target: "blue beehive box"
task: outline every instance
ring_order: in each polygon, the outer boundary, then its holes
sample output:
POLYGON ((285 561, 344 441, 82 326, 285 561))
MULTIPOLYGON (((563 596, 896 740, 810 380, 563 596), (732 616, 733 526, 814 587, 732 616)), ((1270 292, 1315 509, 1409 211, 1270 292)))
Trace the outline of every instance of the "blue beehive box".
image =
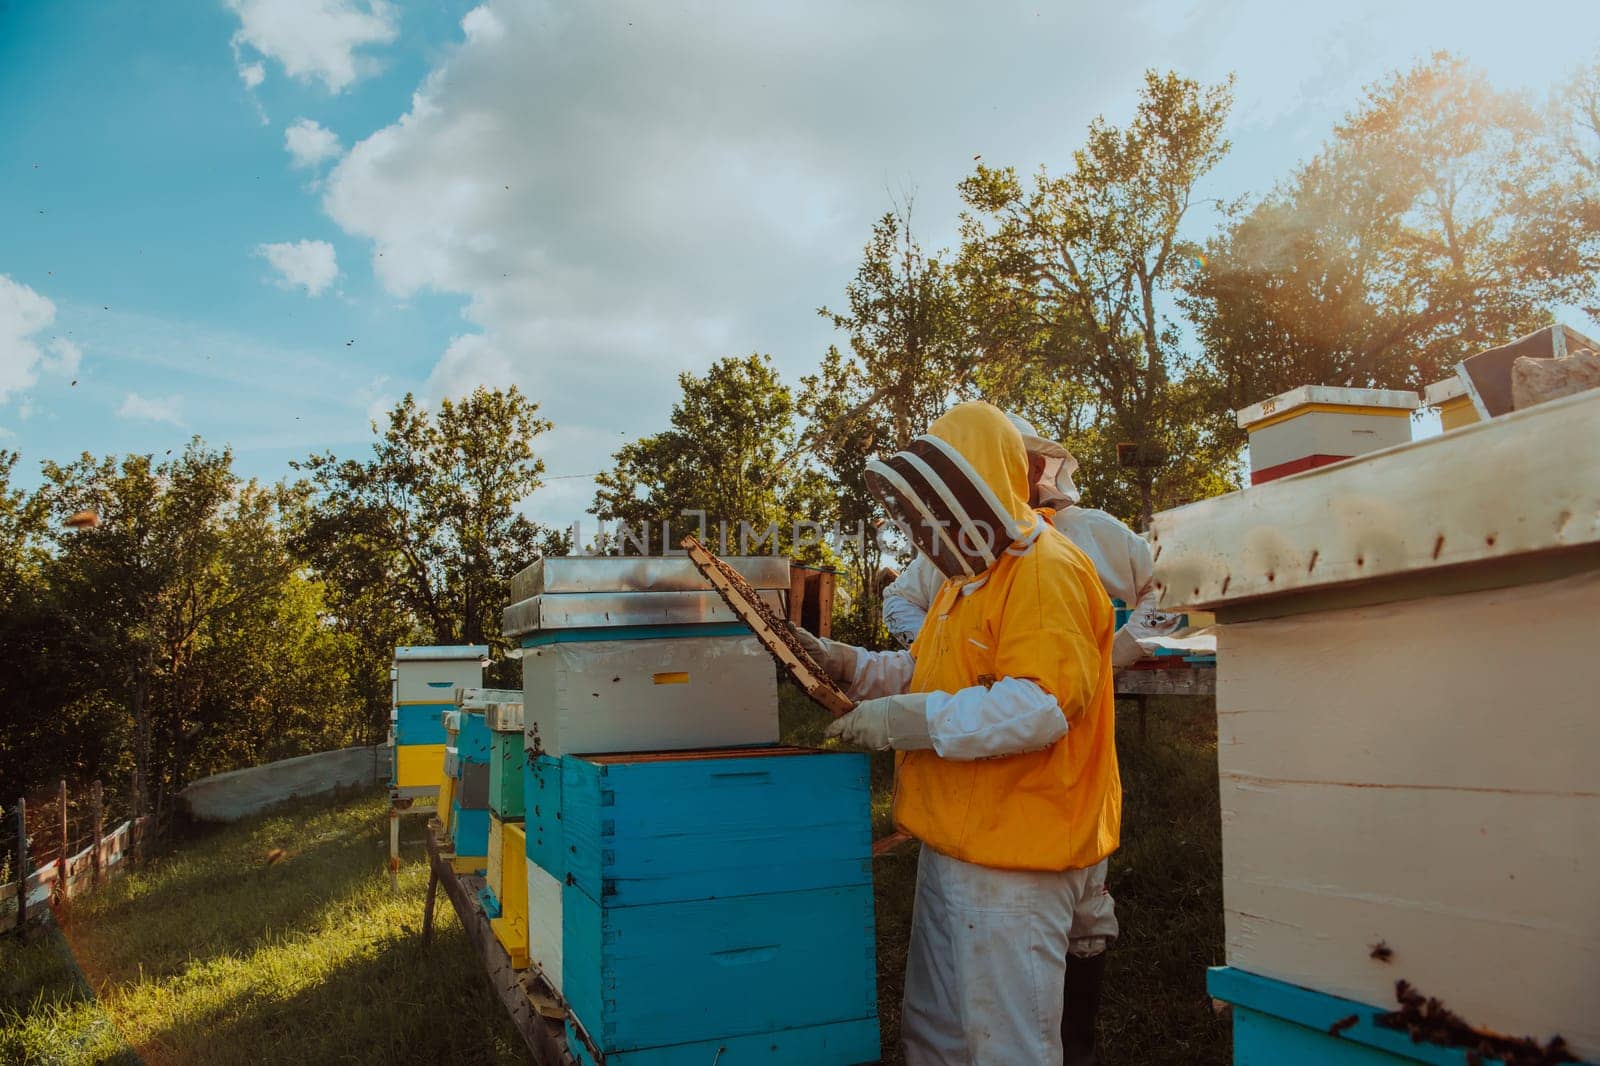
POLYGON ((559 758, 528 752, 523 772, 526 856, 557 880, 564 880, 566 873, 561 813, 562 766, 559 758))
POLYGON ((462 711, 461 716, 461 726, 457 739, 456 746, 461 762, 488 765, 491 753, 492 733, 488 729, 482 712, 462 711))
POLYGON ((396 707, 395 736, 396 743, 400 745, 426 744, 431 745, 446 744, 447 738, 442 716, 453 705, 447 704, 408 704, 396 707))
POLYGON ((732 751, 562 757, 560 803, 565 876, 561 902, 563 992, 584 1033, 609 1062, 638 1066, 722 1060, 733 1064, 755 1054, 768 1065, 870 1062, 878 1057, 867 757, 764 747, 732 751))
POLYGON ((461 857, 486 858, 488 851, 489 822, 490 814, 487 808, 475 809, 462 807, 459 800, 453 800, 451 822, 453 830, 452 837, 456 854, 461 857))

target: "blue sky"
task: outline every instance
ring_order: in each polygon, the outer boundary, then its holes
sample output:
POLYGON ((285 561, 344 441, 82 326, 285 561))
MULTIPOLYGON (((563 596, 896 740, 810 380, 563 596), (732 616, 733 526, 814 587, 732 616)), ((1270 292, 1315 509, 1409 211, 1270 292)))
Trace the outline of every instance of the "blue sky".
MULTIPOLYGON (((1398 4, 1362 0, 1292 16, 1266 0, 1137 2, 1109 10, 944 4, 733 5, 380 3, 373 0, 211 0, 150 4, 88 0, 0 0, 0 448, 20 449, 26 479, 44 458, 178 447, 193 434, 234 446, 242 472, 274 480, 309 450, 363 448, 370 415, 409 389, 430 400, 481 383, 522 385, 558 426, 541 444, 553 476, 598 471, 618 442, 664 425, 680 371, 753 350, 770 351, 792 381, 835 339, 814 309, 840 300, 874 216, 914 189, 918 227, 934 247, 954 239, 955 184, 980 153, 988 163, 1062 166, 1093 115, 1125 116, 1145 66, 1171 67, 1208 81, 1238 71, 1233 154, 1208 183, 1210 196, 1261 192, 1320 144, 1366 83, 1439 47, 1462 51, 1502 83, 1541 93, 1600 48, 1600 3, 1524 3, 1509 23, 1502 3, 1398 4)), ((551 483, 530 505, 539 517, 568 522, 587 508, 593 487, 579 477, 551 483)))

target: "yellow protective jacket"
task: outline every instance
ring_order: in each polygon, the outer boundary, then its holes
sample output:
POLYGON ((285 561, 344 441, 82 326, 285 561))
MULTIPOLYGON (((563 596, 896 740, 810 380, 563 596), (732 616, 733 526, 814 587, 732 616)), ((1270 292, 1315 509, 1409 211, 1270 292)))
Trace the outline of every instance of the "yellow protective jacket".
POLYGON ((1114 740, 1114 691, 1110 658, 1115 614, 1088 557, 1027 506, 1026 459, 1020 437, 998 409, 986 404, 962 404, 934 423, 927 434, 960 453, 963 468, 983 480, 994 498, 1027 532, 975 578, 952 578, 941 587, 912 651, 915 661, 909 690, 954 692, 1011 677, 1032 681, 1055 699, 1068 724, 1067 735, 1046 750, 973 761, 948 761, 929 749, 899 755, 893 818, 899 828, 946 855, 980 865, 1008 869, 1055 870, 1092 866, 1115 850, 1119 843, 1121 791, 1114 740))

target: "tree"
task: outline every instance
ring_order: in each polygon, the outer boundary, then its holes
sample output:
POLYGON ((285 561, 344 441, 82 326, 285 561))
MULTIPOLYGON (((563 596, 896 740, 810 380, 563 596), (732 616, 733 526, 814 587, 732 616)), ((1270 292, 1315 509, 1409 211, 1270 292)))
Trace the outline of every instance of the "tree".
MULTIPOLYGON (((842 395, 851 395, 853 402, 837 415, 849 419, 868 417, 877 420, 888 432, 881 442, 887 452, 903 448, 950 405, 951 398, 969 386, 977 365, 969 344, 965 310, 956 274, 938 258, 926 255, 911 228, 910 205, 882 216, 875 224, 854 279, 846 286, 847 314, 820 308, 818 312, 847 334, 851 357, 839 363, 839 373, 819 378, 819 384, 831 380, 842 395)), ((813 444, 846 425, 836 420, 813 424, 806 438, 813 444)))
POLYGON ((42 573, 43 593, 28 607, 40 641, 30 673, 41 682, 25 702, 24 728, 57 765, 76 757, 79 770, 100 774, 126 760, 139 775, 136 807, 155 797, 155 811, 194 775, 347 740, 348 731, 338 728, 350 701, 322 683, 308 699, 304 686, 280 683, 272 692, 276 713, 297 707, 307 727, 297 744, 280 734, 241 744, 254 686, 229 686, 229 676, 284 677, 292 664, 306 677, 320 668, 312 661, 324 654, 314 592, 297 574, 279 522, 285 494, 236 477, 230 452, 209 449, 197 438, 177 457, 157 463, 150 455, 79 459, 66 465, 45 462, 41 502, 60 523, 80 509, 98 514, 98 526, 72 530, 58 523, 42 573), (304 637, 297 641, 257 626, 268 617, 294 619, 304 637))
POLYGON ((1147 524, 1154 510, 1213 490, 1214 484, 1197 485, 1187 474, 1202 451, 1205 469, 1226 469, 1226 455, 1209 423, 1196 433, 1195 383, 1179 384, 1201 370, 1180 349, 1178 329, 1162 309, 1197 250, 1180 235, 1200 182, 1230 149, 1222 130, 1231 104, 1233 80, 1209 88, 1177 75, 1147 72, 1132 122, 1122 128, 1097 117, 1068 174, 1054 178, 1042 169, 1026 187, 1013 168, 979 167, 960 187, 968 212, 963 216, 961 272, 992 392, 1007 395, 1052 388, 1052 379, 1072 380, 1086 389, 1074 402, 1089 401, 1097 433, 1097 476, 1112 489, 1094 502, 1147 524), (1110 444, 1135 444, 1140 461, 1115 480, 1108 476, 1110 444))
POLYGON ((42 537, 45 529, 46 512, 43 498, 11 487, 11 480, 20 455, 14 451, 0 450, 0 615, 8 611, 26 584, 37 578, 39 567, 44 557, 42 537))
POLYGON ((817 374, 803 378, 798 410, 806 421, 799 448, 817 471, 829 501, 824 518, 852 535, 841 546, 846 580, 834 623, 843 637, 871 647, 886 640, 876 579, 884 557, 874 530, 882 516, 864 484, 865 463, 906 446, 972 384, 978 364, 971 349, 964 302, 955 273, 940 257, 926 255, 912 230, 910 205, 884 214, 874 225, 859 268, 846 289, 848 312, 818 311, 848 337, 848 355, 831 346, 817 374))
POLYGON ((1575 258, 1574 218, 1560 213, 1565 200, 1551 188, 1553 160, 1536 110, 1518 95, 1497 91, 1467 62, 1442 53, 1371 88, 1363 105, 1341 123, 1321 153, 1209 243, 1184 301, 1206 353, 1221 382, 1227 407, 1238 407, 1302 384, 1418 388, 1445 375, 1454 362, 1548 322, 1550 304, 1579 296, 1592 277, 1575 258))
POLYGON ((408 394, 391 412, 367 459, 340 459, 328 452, 293 465, 307 475, 307 498, 296 514, 294 547, 329 588, 330 606, 344 629, 361 641, 363 686, 372 715, 388 709, 387 665, 397 640, 503 647, 499 615, 508 602, 510 576, 543 554, 565 551, 564 537, 533 522, 516 509, 541 486, 544 465, 532 445, 551 425, 515 387, 502 391, 481 387, 459 401, 443 400, 432 413, 408 394))
POLYGON ((775 523, 781 531, 807 515, 803 497, 810 480, 803 468, 784 468, 780 462, 796 443, 795 404, 791 391, 782 383, 769 355, 721 358, 702 376, 680 373, 681 399, 673 406, 668 430, 629 442, 615 453, 613 469, 599 475, 592 511, 603 521, 617 521, 634 530, 648 525, 652 538, 670 523, 675 543, 679 532, 698 532, 701 519, 683 512, 703 512, 706 531, 718 542, 723 522, 729 531, 729 550, 735 550, 741 522, 759 534, 775 523))
MULTIPOLYGON (((1524 194, 1532 199, 1542 193, 1552 198, 1545 203, 1555 221, 1543 244, 1556 255, 1552 272, 1574 279, 1581 292, 1575 300, 1591 318, 1600 321, 1600 55, 1591 62, 1577 70, 1552 99, 1548 119, 1552 143, 1550 180, 1546 185, 1521 187, 1524 194)), ((1540 217, 1541 212, 1524 210, 1522 214, 1540 217)))

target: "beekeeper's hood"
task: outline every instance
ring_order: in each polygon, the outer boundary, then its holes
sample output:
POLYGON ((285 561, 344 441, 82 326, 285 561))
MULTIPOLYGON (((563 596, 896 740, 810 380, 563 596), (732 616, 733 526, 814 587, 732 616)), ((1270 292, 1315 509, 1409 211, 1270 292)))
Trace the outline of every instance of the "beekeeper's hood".
POLYGON ((1019 415, 1007 413, 1007 417, 1022 435, 1026 451, 1031 457, 1036 455, 1044 459, 1044 469, 1037 482, 1031 489, 1037 489, 1037 505, 1059 508, 1078 504, 1081 494, 1073 479, 1073 475, 1078 468, 1078 461, 1065 447, 1038 435, 1033 426, 1019 415))
POLYGON ((981 401, 959 404, 937 420, 905 450, 866 466, 865 479, 868 488, 907 532, 913 541, 949 577, 975 576, 984 572, 1017 542, 1031 542, 1043 524, 1029 504, 1027 455, 1021 434, 998 408, 981 401))

